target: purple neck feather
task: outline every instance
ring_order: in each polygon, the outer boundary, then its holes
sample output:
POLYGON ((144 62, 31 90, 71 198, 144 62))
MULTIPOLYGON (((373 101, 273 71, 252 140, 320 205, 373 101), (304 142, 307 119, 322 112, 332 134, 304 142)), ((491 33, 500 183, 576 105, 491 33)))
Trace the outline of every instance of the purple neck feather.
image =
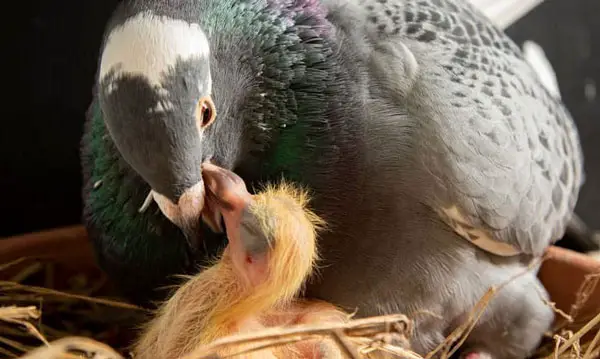
POLYGON ((318 36, 327 36, 331 34, 331 25, 326 18, 327 14, 327 11, 320 0, 266 0, 269 8, 280 12, 282 16, 293 21, 297 24, 301 24, 305 26, 309 26, 315 31, 318 36))

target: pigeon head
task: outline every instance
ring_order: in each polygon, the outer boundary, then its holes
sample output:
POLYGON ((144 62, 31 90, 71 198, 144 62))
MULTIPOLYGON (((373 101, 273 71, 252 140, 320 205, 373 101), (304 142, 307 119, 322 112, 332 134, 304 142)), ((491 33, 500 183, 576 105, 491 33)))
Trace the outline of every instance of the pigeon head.
MULTIPOLYGON (((149 12, 141 12, 113 27, 107 34, 101 55, 98 77, 98 89, 99 101, 107 129, 119 152, 124 159, 151 188, 146 205, 153 199, 167 218, 182 229, 188 239, 192 239, 199 231, 201 212, 204 205, 204 187, 201 171, 201 164, 217 156, 218 147, 208 133, 219 118, 213 97, 210 64, 210 49, 207 37, 199 25, 168 17, 155 15, 149 12)), ((218 229, 219 224, 211 224, 212 229, 218 229)))
POLYGON ((333 67, 334 41, 328 37, 332 32, 318 1, 310 0, 292 2, 256 2, 253 6, 237 1, 199 1, 179 0, 167 5, 161 0, 123 1, 108 25, 101 51, 98 75, 98 99, 107 130, 119 153, 128 164, 151 188, 149 199, 153 199, 165 216, 195 242, 202 220, 215 232, 222 232, 222 223, 213 223, 213 217, 201 216, 205 198, 205 190, 202 178, 202 164, 209 162, 230 171, 234 170, 250 181, 262 176, 278 176, 282 173, 298 172, 304 163, 311 163, 315 156, 306 151, 307 145, 313 148, 325 140, 321 131, 327 127, 328 98, 342 71, 333 67))

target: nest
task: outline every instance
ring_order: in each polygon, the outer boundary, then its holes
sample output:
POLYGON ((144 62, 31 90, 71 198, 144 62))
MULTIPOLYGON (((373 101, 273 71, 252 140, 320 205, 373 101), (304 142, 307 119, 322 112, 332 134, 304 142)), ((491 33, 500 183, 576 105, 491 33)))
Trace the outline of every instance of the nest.
MULTIPOLYGON (((10 279, 0 282, 0 356, 11 358, 34 359, 92 358, 97 359, 123 359, 132 357, 126 348, 133 338, 134 328, 148 318, 149 313, 138 307, 111 298, 111 292, 103 276, 92 277, 87 273, 75 273, 67 277, 60 289, 55 288, 54 264, 35 261, 15 271, 14 267, 22 260, 0 266, 0 273, 13 269, 10 279)), ((424 357, 411 351, 409 340, 413 329, 411 319, 401 314, 352 320, 348 323, 333 325, 301 325, 285 328, 270 328, 261 332, 233 336, 220 339, 181 359, 219 358, 215 350, 229 345, 251 344, 249 351, 323 337, 333 338, 349 359, 369 358, 371 353, 380 350, 394 354, 397 358, 428 359, 435 355, 444 358, 450 358, 464 342, 492 299, 506 284, 489 289, 473 309, 466 322, 448 336, 440 346, 424 357), (359 344, 360 350, 355 350, 351 343, 359 344)), ((578 312, 590 298, 600 279, 600 273, 588 275, 577 294, 577 298, 569 312, 560 311, 553 303, 546 303, 555 310, 559 319, 551 332, 547 334, 534 358, 570 358, 585 359, 600 358, 600 312, 591 318, 580 318, 578 312)))

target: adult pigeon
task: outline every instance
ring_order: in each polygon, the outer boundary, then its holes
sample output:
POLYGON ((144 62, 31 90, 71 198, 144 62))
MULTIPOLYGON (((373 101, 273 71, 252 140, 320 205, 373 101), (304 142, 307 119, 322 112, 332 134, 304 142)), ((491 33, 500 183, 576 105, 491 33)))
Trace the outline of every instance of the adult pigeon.
MULTIPOLYGON (((425 355, 462 322, 487 289, 521 273, 530 259, 541 255, 549 245, 560 238, 573 211, 582 181, 582 156, 576 127, 560 100, 550 95, 518 47, 467 0, 130 0, 121 3, 108 23, 101 50, 95 93, 82 143, 84 215, 100 264, 131 300, 144 301, 173 275, 194 270, 194 264, 219 249, 222 224, 218 216, 201 216, 204 200, 201 165, 205 160, 238 173, 251 189, 256 183, 285 177, 312 190, 314 210, 328 222, 330 230, 320 239, 322 261, 319 273, 308 286, 307 295, 332 302, 361 316, 401 311, 415 317, 414 350, 425 355)), ((555 316, 542 299, 548 296, 533 271, 515 278, 496 295, 464 344, 463 355, 473 358, 523 358, 533 351, 555 316)))

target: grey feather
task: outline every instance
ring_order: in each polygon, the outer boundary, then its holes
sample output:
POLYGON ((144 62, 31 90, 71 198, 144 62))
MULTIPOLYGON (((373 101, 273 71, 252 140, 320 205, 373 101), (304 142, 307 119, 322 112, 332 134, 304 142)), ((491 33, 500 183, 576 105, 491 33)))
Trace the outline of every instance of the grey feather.
POLYGON ((353 3, 366 11, 365 29, 375 49, 384 48, 373 56, 381 60, 370 62, 373 73, 388 80, 380 82, 385 91, 405 99, 408 113, 419 125, 419 160, 439 180, 432 189, 434 195, 426 202, 461 234, 475 241, 482 236, 514 246, 520 252, 539 255, 552 243, 562 236, 582 183, 582 156, 574 123, 564 106, 547 91, 516 45, 471 5, 461 1, 441 0, 423 1, 357 0, 353 3), (418 78, 407 74, 406 67, 413 55, 418 64, 418 78))
MULTIPOLYGON (((336 233, 322 238, 323 255, 332 265, 323 270, 319 282, 309 288, 309 294, 332 301, 349 309, 360 307, 360 315, 395 312, 411 314, 426 309, 443 317, 417 316, 413 345, 417 352, 424 353, 436 347, 450 331, 467 319, 467 315, 486 290, 507 281, 525 268, 525 263, 562 236, 573 211, 583 179, 583 160, 576 127, 565 106, 548 92, 517 46, 466 0, 324 0, 332 12, 329 19, 341 30, 360 33, 364 41, 354 45, 368 67, 367 109, 369 117, 365 119, 364 171, 375 176, 370 180, 357 178, 363 198, 349 211, 348 218, 361 218, 360 226, 336 216, 336 233), (514 248, 512 255, 498 256, 475 247, 482 237, 514 248)), ((542 301, 549 298, 533 271, 512 281, 491 302, 465 344, 465 350, 488 354, 492 359, 523 358, 532 353, 553 320, 552 310, 542 301)), ((350 192, 352 184, 339 185, 350 192)))

